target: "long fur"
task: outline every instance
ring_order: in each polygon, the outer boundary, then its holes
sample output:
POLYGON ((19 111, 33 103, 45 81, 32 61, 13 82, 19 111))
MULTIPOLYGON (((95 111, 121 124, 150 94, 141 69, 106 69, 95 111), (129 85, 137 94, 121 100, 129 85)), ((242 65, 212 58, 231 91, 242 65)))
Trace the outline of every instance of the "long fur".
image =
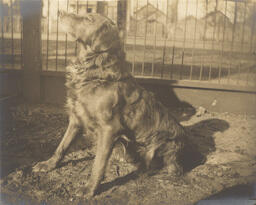
POLYGON ((69 126, 62 141, 54 154, 49 160, 39 163, 34 167, 34 171, 48 171, 55 168, 73 139, 79 129, 83 128, 88 136, 93 137, 97 143, 97 149, 91 177, 86 188, 82 193, 86 191, 91 195, 95 195, 105 171, 106 166, 113 149, 120 143, 129 161, 138 164, 139 168, 146 169, 150 168, 154 160, 160 162, 167 167, 171 174, 176 174, 182 172, 182 168, 179 162, 179 156, 183 149, 185 138, 185 132, 183 128, 173 117, 169 110, 161 104, 152 93, 139 86, 126 67, 124 55, 118 34, 118 30, 111 20, 98 14, 92 14, 82 17, 73 14, 61 13, 60 18, 68 34, 74 37, 79 43, 80 48, 78 58, 67 67, 67 79, 66 84, 68 92, 67 99, 67 107, 70 118, 69 126))

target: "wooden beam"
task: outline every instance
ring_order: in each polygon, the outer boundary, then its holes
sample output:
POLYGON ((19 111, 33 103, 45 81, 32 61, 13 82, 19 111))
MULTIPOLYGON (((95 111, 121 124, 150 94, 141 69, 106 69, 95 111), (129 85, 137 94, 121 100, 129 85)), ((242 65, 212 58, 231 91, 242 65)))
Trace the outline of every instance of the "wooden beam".
POLYGON ((117 24, 119 31, 119 35, 121 39, 122 47, 123 45, 123 51, 125 47, 126 30, 126 26, 127 10, 127 0, 119 0, 117 3, 117 24))
POLYGON ((40 72, 42 68, 41 42, 41 16, 42 4, 41 0, 35 0, 31 1, 27 0, 21 0, 21 13, 23 20, 23 67, 24 71, 23 76, 23 95, 25 100, 31 102, 35 103, 40 101, 40 72))
POLYGON ((127 14, 126 16, 127 8, 127 0, 119 0, 117 3, 117 23, 118 27, 121 32, 125 32, 126 26, 126 18, 127 14))
POLYGON ((105 15, 106 14, 105 10, 106 2, 100 1, 98 1, 97 4, 97 11, 96 12, 100 14, 105 15))

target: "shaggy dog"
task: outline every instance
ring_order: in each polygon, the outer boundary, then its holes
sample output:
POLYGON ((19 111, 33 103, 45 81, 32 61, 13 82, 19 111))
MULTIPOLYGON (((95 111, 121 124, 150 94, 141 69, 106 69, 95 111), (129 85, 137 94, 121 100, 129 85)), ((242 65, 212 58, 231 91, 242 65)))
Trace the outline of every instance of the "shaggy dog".
POLYGON ((179 162, 179 156, 184 147, 185 132, 182 126, 174 119, 169 110, 160 103, 152 93, 139 86, 129 72, 125 64, 125 59, 117 27, 111 20, 98 14, 90 14, 83 16, 61 12, 59 15, 63 27, 67 33, 79 42, 79 54, 76 59, 67 68, 67 106, 69 117, 69 125, 63 138, 53 156, 47 161, 40 162, 33 167, 33 172, 46 172, 55 168, 63 157, 65 152, 80 129, 83 129, 87 136, 93 137, 97 144, 96 155, 94 162, 90 179, 84 189, 80 194, 86 193, 93 196, 96 192, 104 175, 106 166, 114 148, 121 143, 126 152, 126 159, 137 164, 139 169, 144 169, 151 168, 154 161, 161 162, 162 166, 165 166, 170 174, 179 174, 183 172, 179 162))

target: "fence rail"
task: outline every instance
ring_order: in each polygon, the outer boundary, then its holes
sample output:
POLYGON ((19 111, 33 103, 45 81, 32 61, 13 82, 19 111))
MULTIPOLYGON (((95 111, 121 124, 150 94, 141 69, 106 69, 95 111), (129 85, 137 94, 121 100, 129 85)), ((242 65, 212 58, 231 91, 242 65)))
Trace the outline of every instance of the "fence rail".
MULTIPOLYGON (((220 0, 216 1, 186 0, 127 0, 125 19, 126 30, 124 42, 126 55, 126 59, 130 64, 130 69, 135 77, 148 77, 160 79, 168 79, 180 81, 205 83, 215 85, 223 85, 223 89, 227 85, 248 87, 256 87, 256 3, 252 1, 220 0)), ((117 22, 119 17, 118 10, 118 1, 57 0, 57 1, 44 0, 43 15, 41 20, 42 60, 42 71, 64 71, 69 59, 77 55, 77 42, 73 42, 59 27, 58 10, 64 10, 82 15, 91 12, 100 12, 117 22)), ((20 8, 20 0, 9 0, 9 4, 0 1, 1 9, 1 68, 22 68, 22 19, 19 12, 20 8)))

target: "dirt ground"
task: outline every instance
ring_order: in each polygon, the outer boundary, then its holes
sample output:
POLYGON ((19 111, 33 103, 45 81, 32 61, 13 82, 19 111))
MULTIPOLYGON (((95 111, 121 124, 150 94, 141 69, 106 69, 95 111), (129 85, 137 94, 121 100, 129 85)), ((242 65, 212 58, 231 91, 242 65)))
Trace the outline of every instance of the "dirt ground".
POLYGON ((134 166, 127 163, 111 160, 105 177, 98 194, 93 199, 77 198, 75 194, 76 190, 84 185, 89 177, 94 155, 83 140, 82 135, 72 147, 58 168, 49 173, 39 174, 31 173, 31 168, 36 162, 48 159, 53 153, 64 133, 68 122, 67 117, 62 107, 56 107, 48 105, 29 105, 23 104, 10 110, 11 116, 6 128, 1 134, 1 204, 42 204, 53 205, 62 204, 141 204, 145 205, 162 204, 194 204, 200 200, 205 199, 225 189, 236 185, 256 182, 256 134, 256 115, 241 115, 229 113, 215 113, 199 108, 190 117, 191 108, 180 108, 172 111, 186 128, 189 134, 189 139, 197 144, 198 149, 207 159, 199 162, 194 155, 185 162, 185 175, 175 178, 168 175, 164 170, 160 170, 156 173, 138 175, 134 166))

